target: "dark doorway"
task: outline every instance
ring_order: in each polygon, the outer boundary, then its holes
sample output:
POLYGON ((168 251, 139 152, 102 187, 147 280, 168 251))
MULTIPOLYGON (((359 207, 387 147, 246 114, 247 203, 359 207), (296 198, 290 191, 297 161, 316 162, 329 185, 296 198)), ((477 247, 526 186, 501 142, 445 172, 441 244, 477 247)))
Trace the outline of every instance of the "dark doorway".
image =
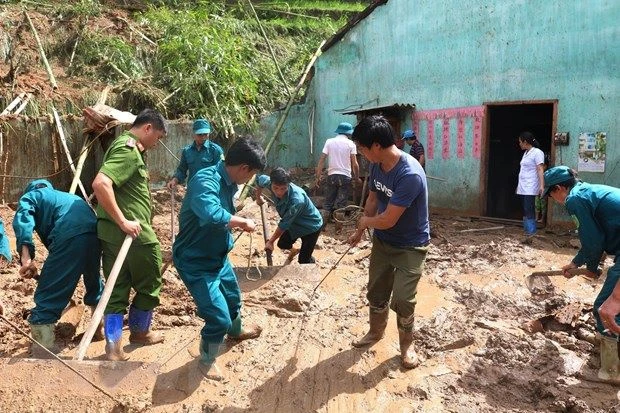
POLYGON ((540 149, 547 155, 545 159, 550 159, 551 145, 553 130, 554 103, 541 103, 539 104, 494 104, 488 105, 489 145, 486 216, 521 220, 523 215, 520 199, 516 194, 520 164, 523 153, 518 144, 518 135, 524 131, 531 131, 540 144, 540 149))

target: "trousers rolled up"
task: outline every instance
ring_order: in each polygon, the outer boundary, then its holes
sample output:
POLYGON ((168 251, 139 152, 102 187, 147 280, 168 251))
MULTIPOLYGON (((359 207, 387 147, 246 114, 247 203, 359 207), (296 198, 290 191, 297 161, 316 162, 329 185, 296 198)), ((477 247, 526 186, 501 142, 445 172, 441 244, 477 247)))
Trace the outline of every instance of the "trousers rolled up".
POLYGON ((181 278, 192 296, 197 307, 197 315, 204 320, 205 324, 201 331, 203 351, 211 352, 220 345, 231 328, 233 321, 239 316, 241 307, 241 294, 236 275, 229 260, 225 259, 224 264, 218 272, 210 272, 195 270, 189 270, 178 269, 181 278))
POLYGON ((371 308, 380 311, 388 306, 398 315, 397 322, 399 329, 410 331, 413 327, 413 320, 416 303, 417 287, 423 271, 426 255, 428 250, 428 246, 394 247, 381 240, 375 234, 373 241, 370 259, 368 288, 367 297, 371 308))
POLYGON ((103 290, 103 283, 100 272, 100 243, 95 232, 81 234, 71 238, 60 245, 52 244, 47 258, 42 268, 34 295, 35 307, 30 314, 29 323, 34 325, 51 324, 57 322, 71 298, 82 275, 85 287, 85 295, 83 300, 86 305, 93 306, 97 305, 103 290))
MULTIPOLYGON (((162 284, 161 266, 162 262, 161 252, 159 243, 151 244, 132 244, 123 263, 104 314, 125 314, 129 305, 129 299, 132 288, 135 293, 131 304, 141 311, 151 311, 161 302, 159 297, 162 284)), ((102 248, 102 264, 104 276, 108 278, 121 246, 101 240, 102 248)))
MULTIPOLYGON (((598 310, 600 307, 612 293, 617 283, 620 279, 620 260, 617 255, 614 260, 614 265, 608 269, 606 278, 601 289, 594 302, 593 311, 597 324, 597 331, 601 334, 608 337, 616 337, 608 333, 604 333, 605 328, 601 320, 598 310)), ((616 315, 616 323, 620 325, 620 316, 616 315)))

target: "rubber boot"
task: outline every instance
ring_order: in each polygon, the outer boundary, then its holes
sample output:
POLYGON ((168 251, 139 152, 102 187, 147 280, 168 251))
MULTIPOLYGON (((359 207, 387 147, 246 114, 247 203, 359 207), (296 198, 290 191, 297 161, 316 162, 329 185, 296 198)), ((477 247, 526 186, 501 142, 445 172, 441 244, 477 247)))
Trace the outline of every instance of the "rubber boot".
POLYGON ((367 346, 375 343, 383 338, 387 324, 389 314, 387 306, 385 309, 380 309, 369 307, 369 330, 367 334, 360 339, 352 342, 353 346, 358 348, 367 346))
POLYGON ((122 346, 122 338, 123 314, 108 314, 104 316, 104 332, 106 344, 105 345, 106 359, 112 361, 126 361, 128 358, 123 351, 122 346))
MULTIPOLYGON (((55 354, 57 350, 55 346, 55 323, 50 324, 39 324, 41 325, 30 324, 31 332, 34 339, 44 347, 55 354)), ((34 342, 31 347, 31 353, 33 358, 47 359, 53 357, 46 351, 34 342)))
POLYGON ((199 369, 205 378, 218 381, 223 380, 223 376, 215 361, 219 353, 220 348, 219 344, 208 343, 204 342, 201 337, 200 346, 199 369))
POLYGON ((403 368, 408 369, 412 369, 418 366, 420 362, 418 357, 416 353, 413 348, 413 330, 409 331, 404 330, 399 328, 399 344, 401 356, 401 364, 403 368))
POLYGON ((603 380, 615 383, 620 383, 620 363, 618 355, 618 341, 614 338, 602 335, 600 335, 600 360, 601 366, 598 373, 598 377, 603 380))
POLYGON ((138 309, 132 305, 130 307, 128 319, 130 332, 129 341, 134 344, 151 345, 161 343, 164 341, 164 337, 150 330, 153 312, 152 310, 146 310, 148 311, 138 309))
MULTIPOLYGON (((104 340, 105 336, 104 337, 104 333, 103 318, 99 323, 98 327, 93 336, 93 341, 99 341, 104 340)), ((91 310, 91 317, 93 316, 96 308, 96 306, 89 306, 91 310)))
POLYGON ((232 321, 232 325, 228 332, 228 337, 234 340, 239 341, 250 339, 254 339, 259 337, 262 331, 262 327, 254 324, 250 324, 245 326, 242 325, 242 320, 240 314, 232 321))

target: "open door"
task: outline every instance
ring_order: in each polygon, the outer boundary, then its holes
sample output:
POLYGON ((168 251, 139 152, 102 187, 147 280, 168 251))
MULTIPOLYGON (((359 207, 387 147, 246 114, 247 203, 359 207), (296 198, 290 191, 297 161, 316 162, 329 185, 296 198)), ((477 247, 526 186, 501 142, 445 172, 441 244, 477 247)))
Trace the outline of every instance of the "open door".
MULTIPOLYGON (((491 217, 521 220, 523 215, 521 201, 516 194, 520 164, 523 154, 518 144, 518 135, 524 131, 531 131, 540 144, 540 148, 545 154, 547 159, 553 159, 552 137, 555 129, 554 117, 556 101, 549 101, 544 103, 494 104, 488 104, 487 108, 488 124, 488 159, 487 176, 486 215, 491 217)), ((542 220, 546 219, 545 213, 542 220)))

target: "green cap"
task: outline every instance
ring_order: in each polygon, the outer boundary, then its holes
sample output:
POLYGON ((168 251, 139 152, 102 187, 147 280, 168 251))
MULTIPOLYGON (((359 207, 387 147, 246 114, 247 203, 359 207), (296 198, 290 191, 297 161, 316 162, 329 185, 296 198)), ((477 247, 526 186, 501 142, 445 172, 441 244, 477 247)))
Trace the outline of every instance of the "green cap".
POLYGON ((198 135, 205 134, 209 134, 211 131, 211 127, 208 121, 204 119, 196 119, 193 125, 193 130, 194 134, 198 135))
POLYGON ((553 167, 545 171, 544 175, 545 187, 543 195, 544 197, 548 196, 551 189, 554 186, 569 180, 574 177, 573 173, 569 167, 563 166, 556 166, 558 167, 553 167))

